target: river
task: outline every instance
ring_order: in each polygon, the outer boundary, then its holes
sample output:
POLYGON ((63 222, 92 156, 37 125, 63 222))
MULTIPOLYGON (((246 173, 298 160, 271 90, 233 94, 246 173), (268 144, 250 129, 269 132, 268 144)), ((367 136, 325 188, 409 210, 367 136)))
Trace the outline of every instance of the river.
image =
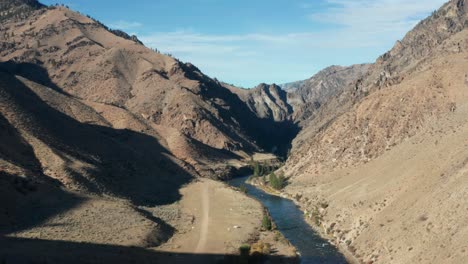
POLYGON ((228 183, 233 186, 238 187, 245 184, 248 194, 261 202, 268 210, 278 229, 296 248, 301 253, 301 263, 306 264, 316 264, 323 263, 338 264, 347 263, 343 255, 332 245, 327 241, 320 237, 305 221, 303 212, 290 200, 266 193, 252 185, 245 183, 248 177, 241 177, 229 181, 228 183))

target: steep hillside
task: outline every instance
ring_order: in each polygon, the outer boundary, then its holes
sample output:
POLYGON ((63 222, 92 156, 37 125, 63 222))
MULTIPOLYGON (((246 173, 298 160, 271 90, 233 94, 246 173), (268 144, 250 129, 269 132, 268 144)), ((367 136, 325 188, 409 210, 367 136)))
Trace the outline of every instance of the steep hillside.
MULTIPOLYGON (((5 236, 30 239, 40 245, 40 239, 146 247, 159 245, 168 239, 175 231, 163 221, 136 207, 143 206, 154 208, 180 200, 179 188, 191 181, 196 173, 188 165, 171 155, 166 149, 167 145, 153 129, 143 121, 130 116, 120 116, 120 122, 132 122, 140 126, 141 132, 114 128, 112 124, 92 108, 69 96, 21 77, 17 77, 0 70, 0 195, 2 203, 0 211, 0 240, 5 236)), ((2 261, 15 262, 15 258, 8 257, 11 252, 1 252, 2 261)), ((22 256, 28 256, 27 250, 22 256)))
POLYGON ((268 85, 263 83, 252 89, 246 90, 232 89, 233 92, 238 94, 243 101, 247 104, 250 109, 254 112, 261 118, 268 119, 272 119, 278 122, 281 122, 286 120, 290 120, 293 110, 287 101, 287 93, 278 86, 274 84, 268 85))
POLYGON ((466 210, 453 208, 468 208, 466 197, 467 180, 466 165, 466 112, 468 101, 468 0, 454 0, 449 2, 431 16, 420 23, 389 51, 370 66, 368 71, 340 94, 337 99, 327 102, 316 115, 311 117, 294 142, 291 154, 283 169, 291 178, 286 191, 298 199, 307 211, 319 211, 315 218, 336 243, 350 250, 361 262, 388 263, 432 263, 437 262, 464 263, 468 260, 466 238, 466 210), (322 208, 318 204, 329 204, 322 208))
POLYGON ((238 96, 246 105, 258 118, 257 124, 259 129, 265 130, 265 138, 259 138, 259 142, 266 141, 263 145, 268 141, 274 142, 277 144, 270 144, 271 148, 267 150, 280 156, 285 157, 291 146, 290 144, 299 131, 299 124, 293 118, 293 109, 288 100, 288 93, 275 84, 269 85, 263 83, 252 89, 241 89, 224 84, 223 85, 238 96), (274 121, 273 125, 268 124, 273 120, 274 121))
POLYGON ((302 82, 294 91, 290 91, 288 95, 288 100, 294 109, 294 118, 298 121, 303 122, 310 118, 325 104, 333 100, 345 91, 367 72, 369 65, 367 64, 360 64, 347 67, 337 66, 331 66, 321 71, 309 79, 302 82))
MULTIPOLYGON (((258 236, 263 213, 260 203, 221 183, 206 179, 198 179, 193 176, 197 174, 190 166, 174 157, 167 149, 168 143, 145 119, 135 117, 123 108, 95 103, 91 107, 70 96, 24 78, 3 71, 0 66, 0 261, 4 263, 33 263, 38 260, 48 263, 125 263, 137 261, 141 263, 213 263, 228 259, 235 261, 239 246, 246 241, 258 236), (241 225, 243 230, 226 233, 226 226, 241 225), (129 125, 138 132, 124 128, 129 125)), ((288 259, 296 256, 292 248, 281 242, 281 246, 272 258, 288 259)), ((274 232, 267 232, 272 242, 274 232)))
MULTIPOLYGON (((258 202, 219 183, 206 179, 200 184, 199 176, 221 178, 236 173, 235 167, 246 166, 250 156, 260 151, 277 149, 283 135, 278 132, 284 120, 275 120, 273 116, 260 117, 235 93, 205 75, 193 65, 153 51, 143 46, 136 37, 110 29, 99 22, 63 7, 46 7, 33 0, 2 0, 0 4, 0 180, 0 263, 30 263, 38 260, 45 263, 83 262, 92 263, 126 263, 144 258, 144 262, 171 262, 208 263, 233 253, 237 254, 241 243, 257 236, 263 214, 258 202), (175 233, 185 243, 183 255, 143 249, 162 245, 175 233), (221 233, 226 224, 242 226, 242 230, 223 237, 225 244, 206 236, 208 219, 210 232, 221 233), (223 206, 233 207, 241 200, 246 209, 226 213, 223 206)), ((177 249, 172 246, 159 249, 164 251, 177 249)))
MULTIPOLYGON (((442 75, 441 69, 445 69, 446 65, 436 68, 433 64, 433 60, 455 54, 455 58, 462 58, 466 47, 465 31, 466 7, 463 1, 451 1, 430 17, 423 21, 388 53, 377 60, 369 69, 364 77, 356 81, 354 85, 347 88, 339 97, 344 103, 338 104, 336 99, 326 103, 332 105, 334 109, 329 109, 314 119, 301 133, 296 139, 297 151, 293 150, 292 163, 296 164, 300 157, 306 155, 316 160, 311 166, 326 166, 333 167, 360 163, 376 157, 388 149, 417 132, 426 117, 454 110, 459 99, 455 96, 454 87, 445 83, 451 77, 442 75), (395 86, 405 80, 403 86, 408 89, 383 89, 375 78, 381 74, 383 69, 392 69, 392 75, 401 82, 392 82, 387 79, 386 84, 395 86), (438 45, 431 46, 419 45, 415 40, 426 34, 426 40, 438 39, 438 45), (421 72, 428 74, 427 78, 418 83, 410 78, 421 72), (335 114, 343 112, 341 116, 335 114), (387 96, 382 95, 389 92, 387 96), (400 53, 395 52, 399 49, 400 53)), ((452 61, 447 61, 448 66, 452 61)))
POLYGON ((189 181, 191 177, 189 167, 169 154, 166 142, 145 122, 130 116, 120 115, 120 121, 134 122, 140 126, 141 131, 137 132, 125 129, 115 129, 110 122, 92 108, 75 99, 21 77, 16 78, 7 73, 0 72, 0 112, 7 137, 2 137, 2 161, 6 167, 6 172, 11 165, 15 174, 30 176, 38 176, 54 179, 69 189, 89 193, 112 195, 130 200, 137 204, 156 204, 177 199, 179 186, 189 181), (24 151, 18 152, 22 147, 24 151))
MULTIPOLYGON (((208 77, 193 65, 155 52, 141 45, 137 40, 116 34, 98 22, 74 12, 64 7, 50 7, 40 9, 30 14, 27 19, 15 18, 4 20, 2 27, 5 33, 0 36, 0 60, 6 62, 2 67, 11 73, 19 75, 74 97, 92 107, 98 107, 106 117, 114 114, 109 112, 115 107, 126 110, 138 119, 145 119, 149 125, 168 137, 168 146, 173 153, 191 164, 203 175, 218 177, 217 164, 225 164, 227 160, 237 160, 246 158, 248 153, 265 150, 270 151, 277 148, 278 140, 283 141, 281 136, 270 132, 282 125, 272 116, 260 117, 253 111, 234 93, 225 88, 222 84, 208 77)), ((131 124, 127 124, 126 128, 137 131, 131 124)))

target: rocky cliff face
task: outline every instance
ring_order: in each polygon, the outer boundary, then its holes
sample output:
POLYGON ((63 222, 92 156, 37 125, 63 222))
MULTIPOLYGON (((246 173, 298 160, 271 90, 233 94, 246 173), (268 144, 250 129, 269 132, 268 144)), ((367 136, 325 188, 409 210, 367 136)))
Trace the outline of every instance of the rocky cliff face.
POLYGON ((297 121, 305 121, 315 114, 319 108, 344 92, 366 73, 369 67, 368 63, 361 65, 354 65, 349 67, 333 66, 327 68, 321 71, 309 79, 302 82, 302 84, 293 91, 289 92, 288 100, 294 109, 294 116, 297 121))
POLYGON ((303 81, 297 81, 289 83, 279 84, 278 86, 282 89, 286 91, 293 91, 297 89, 304 84, 305 80, 301 80, 303 81))
POLYGON ((276 144, 269 144, 267 150, 276 154, 282 157, 286 157, 287 153, 291 146, 290 144, 292 140, 297 134, 299 130, 299 124, 293 118, 293 109, 288 100, 287 92, 282 89, 278 86, 274 84, 270 85, 263 83, 252 89, 241 89, 226 84, 222 84, 238 97, 248 108, 252 112, 257 116, 256 122, 251 124, 257 130, 261 132, 264 136, 260 137, 257 142, 264 147, 266 142, 273 142, 276 144))
POLYGON ((248 90, 240 90, 235 88, 231 90, 237 94, 247 105, 251 111, 255 112, 260 118, 268 119, 272 119, 278 122, 289 120, 292 118, 293 109, 287 100, 287 94, 285 91, 275 84, 269 85, 262 83, 256 87, 248 90))

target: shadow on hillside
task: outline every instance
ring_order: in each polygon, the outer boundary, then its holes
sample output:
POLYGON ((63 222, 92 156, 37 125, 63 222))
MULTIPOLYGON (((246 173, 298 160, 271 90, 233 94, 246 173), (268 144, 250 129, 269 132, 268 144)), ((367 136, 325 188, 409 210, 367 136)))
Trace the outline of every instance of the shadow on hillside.
POLYGON ((188 138, 188 139, 197 151, 199 153, 204 157, 206 157, 211 160, 214 161, 223 161, 231 159, 242 159, 242 157, 241 156, 234 153, 225 149, 218 149, 206 144, 205 144, 198 140, 194 138, 188 138))
MULTIPOLYGON (((2 111, 14 111, 13 116, 20 116, 13 125, 24 130, 45 144, 64 161, 67 168, 67 173, 81 186, 92 192, 103 194, 109 193, 129 200, 138 205, 152 206, 172 203, 181 199, 179 189, 193 178, 172 159, 169 153, 154 137, 125 129, 121 130, 103 126, 82 123, 50 106, 29 88, 13 76, 1 72, 2 67, 0 65, 0 79, 3 83, 0 90, 7 104, 13 104, 2 111), (86 165, 77 170, 76 166, 77 162, 86 165)), ((71 100, 62 94, 58 94, 60 100, 71 100)))
POLYGON ((36 64, 25 62, 18 63, 11 61, 7 61, 0 64, 0 70, 11 74, 21 76, 29 80, 47 87, 51 88, 56 91, 63 94, 68 94, 58 87, 55 83, 51 81, 48 73, 46 69, 36 64))
POLYGON ((84 202, 84 199, 47 183, 42 183, 35 180, 17 176, 1 171, 0 172, 0 199, 1 203, 0 214, 0 234, 9 234, 13 232, 24 230, 42 223, 50 217, 61 213, 75 207, 84 202))
MULTIPOLYGON (((275 120, 267 118, 260 118, 246 106, 246 105, 238 96, 205 75, 201 74, 194 74, 194 71, 200 71, 196 66, 181 63, 180 65, 186 73, 185 77, 194 80, 200 81, 202 92, 200 95, 203 96, 205 101, 223 102, 227 102, 230 107, 226 108, 217 104, 213 105, 219 113, 221 118, 210 120, 218 129, 236 141, 243 143, 243 150, 250 152, 255 151, 255 147, 250 144, 245 138, 241 138, 238 133, 236 133, 228 126, 239 127, 242 132, 250 137, 249 139, 255 141, 258 146, 269 152, 273 152, 284 159, 291 147, 292 141, 300 131, 298 124, 292 121, 288 120, 281 122, 276 122, 275 120), (233 122, 233 118, 239 123, 233 122)), ((292 108, 288 105, 288 110, 292 112, 292 108)), ((283 96, 282 100, 287 100, 283 96)))
POLYGON ((5 237, 0 237, 0 263, 5 264, 22 264, 37 263, 58 264, 65 263, 72 264, 85 263, 102 264, 136 263, 140 264, 151 263, 174 263, 172 264, 187 263, 201 264, 210 263, 226 263, 230 264, 245 263, 262 263, 268 261, 268 263, 298 263, 297 258, 291 258, 272 256, 243 259, 236 255, 206 254, 178 253, 165 252, 141 248, 112 245, 105 245, 86 243, 80 243, 64 241, 56 241, 33 239, 25 239, 5 237))
MULTIPOLYGON (((231 120, 231 116, 237 120, 242 121, 239 124, 242 131, 246 132, 257 144, 259 146, 268 152, 272 152, 280 157, 285 158, 288 152, 291 147, 292 141, 300 131, 298 124, 290 120, 279 122, 269 118, 261 118, 251 111, 245 105, 237 95, 226 89, 219 87, 217 83, 212 83, 213 87, 208 88, 205 90, 208 97, 213 98, 218 98, 227 102, 231 102, 232 107, 229 110, 222 107, 217 107, 222 120, 231 120)), ((224 131, 221 127, 220 130, 231 136, 232 132, 230 131, 224 131)), ((236 139, 240 141, 244 139, 236 139)))
POLYGON ((32 172, 37 173, 42 173, 41 169, 41 165, 39 161, 36 157, 32 148, 20 134, 17 129, 13 127, 0 111, 0 158, 10 163, 26 169, 32 172))

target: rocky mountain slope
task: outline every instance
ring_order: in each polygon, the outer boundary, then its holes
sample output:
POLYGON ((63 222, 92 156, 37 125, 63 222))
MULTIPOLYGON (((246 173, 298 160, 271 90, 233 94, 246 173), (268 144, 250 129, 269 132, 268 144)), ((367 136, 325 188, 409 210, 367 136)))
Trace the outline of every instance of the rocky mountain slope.
POLYGON ((352 252, 360 262, 389 263, 432 263, 437 262, 464 263, 468 260, 465 225, 468 205, 465 198, 467 194, 466 139, 466 109, 468 101, 468 2, 464 0, 451 0, 428 18, 422 21, 389 51, 368 67, 368 71, 340 94, 338 99, 333 99, 325 103, 317 115, 311 117, 295 140, 291 154, 283 169, 291 178, 286 191, 294 196, 309 212, 319 211, 314 216, 324 231, 338 244, 352 252))
MULTIPOLYGON (((173 154, 194 166, 199 173, 214 177, 219 175, 217 165, 213 165, 246 158, 246 154, 264 150, 270 151, 289 140, 270 132, 280 127, 282 122, 287 122, 285 116, 263 116, 245 103, 234 93, 217 81, 208 77, 193 65, 152 51, 131 38, 122 38, 98 22, 63 7, 40 8, 25 19, 21 17, 13 17, 1 23, 4 34, 0 37, 0 60, 6 63, 2 67, 10 73, 19 75, 74 97, 117 123, 119 128, 127 128, 138 132, 138 128, 119 120, 118 112, 141 119, 167 139, 168 147, 173 154)), ((26 6, 36 1, 23 1, 26 6)))
POLYGON ((281 122, 287 120, 291 120, 291 116, 293 112, 292 108, 287 101, 287 93, 278 86, 274 84, 268 85, 263 83, 252 89, 241 89, 231 88, 231 92, 238 94, 241 99, 246 102, 247 106, 261 118, 268 119, 272 119, 278 122, 281 122))
POLYGON ((270 85, 265 84, 261 84, 254 88, 250 89, 241 89, 226 84, 222 84, 240 97, 258 117, 268 120, 274 120, 278 123, 275 129, 277 135, 281 138, 278 142, 284 142, 280 151, 284 156, 291 147, 290 144, 302 127, 306 127, 310 124, 317 125, 316 121, 325 115, 330 119, 330 112, 337 116, 348 109, 345 106, 351 107, 354 97, 349 96, 349 91, 353 90, 356 84, 367 72, 370 66, 369 64, 362 64, 347 67, 337 66, 332 66, 323 70, 306 80, 280 86, 274 84, 270 85), (340 107, 341 111, 337 111, 340 107))
POLYGON ((264 151, 284 155, 293 146, 283 171, 289 176, 289 186, 284 190, 301 204, 326 235, 361 262, 431 263, 435 262, 467 263, 466 224, 467 197, 468 73, 468 0, 452 0, 431 16, 420 23, 390 50, 374 63, 347 67, 332 66, 286 91, 275 85, 262 84, 251 90, 240 89, 209 78, 193 65, 148 49, 135 37, 109 29, 99 22, 63 7, 46 7, 33 0, 1 0, 0 5, 0 196, 2 201, 13 201, 25 210, 20 210, 6 202, 0 212, 0 234, 26 238, 62 239, 75 242, 106 243, 127 246, 155 246, 166 240, 175 230, 167 224, 178 211, 174 202, 181 200, 179 190, 198 176, 223 177, 232 173, 231 167, 245 165, 253 153, 264 151), (114 235, 116 229, 103 227, 110 224, 119 228, 121 235, 114 235), (104 211, 107 217, 95 217, 104 211))
MULTIPOLYGON (((0 263, 30 263, 31 259, 51 263, 61 263, 79 256, 84 262, 128 263, 120 257, 128 251, 132 261, 149 255, 153 261, 164 263, 174 261, 174 256, 142 249, 162 245, 177 231, 192 232, 191 236, 197 238, 199 230, 188 229, 200 221, 184 211, 194 210, 195 203, 189 210, 180 205, 182 187, 194 184, 199 176, 216 178, 228 175, 232 166, 245 164, 250 154, 267 149, 273 149, 278 136, 271 132, 282 120, 275 120, 271 117, 260 118, 235 94, 218 82, 209 78, 192 65, 153 51, 145 47, 136 39, 109 29, 97 21, 63 7, 45 7, 36 1, 24 0, 5 0, 0 2, 0 137, 0 241, 0 263), (40 249, 49 245, 48 253, 40 249)), ((230 212, 237 224, 245 227, 245 231, 224 241, 233 244, 228 250, 223 244, 217 248, 222 257, 238 247, 237 243, 249 240, 260 226, 262 213, 257 202, 218 183, 215 189, 230 193, 233 202, 240 200, 258 214, 258 221, 240 218, 243 212, 230 212)), ((186 261, 204 263, 220 256, 186 254, 186 261)), ((225 215, 218 207, 219 215, 225 215)))
POLYGON ((302 81, 298 81, 287 83, 279 84, 278 86, 282 89, 286 91, 293 91, 297 89, 304 84, 306 80, 300 80, 302 81))
POLYGON ((290 91, 288 95, 288 101, 294 109, 294 119, 299 122, 305 121, 315 114, 319 109, 323 105, 334 99, 345 91, 367 72, 369 65, 367 64, 360 64, 347 67, 337 66, 331 66, 321 71, 309 79, 302 82, 294 91, 290 91))
POLYGON ((224 86, 239 97, 246 105, 258 118, 258 120, 263 128, 271 129, 275 133, 264 133, 269 136, 267 138, 258 140, 272 140, 277 143, 267 150, 280 156, 285 157, 291 146, 290 143, 299 131, 299 124, 293 118, 293 108, 288 100, 288 93, 275 84, 269 85, 263 83, 252 89, 239 89, 239 88, 224 84, 224 86), (269 120, 274 120, 274 126, 268 125, 265 128, 261 123, 270 122, 269 120))
MULTIPOLYGON (((167 240, 174 231, 162 221, 137 207, 142 206, 153 208, 180 200, 179 188, 191 181, 195 172, 186 164, 170 154, 165 143, 149 125, 131 116, 122 116, 121 121, 133 122, 141 127, 141 132, 114 128, 110 122, 92 108, 69 96, 24 78, 0 70, 0 183, 2 205, 0 212, 0 241, 4 236, 31 239, 39 244, 41 239, 147 247, 159 245, 167 240)), ((15 263, 15 257, 8 257, 11 252, 1 252, 1 260, 15 263)), ((23 257, 30 253, 25 251, 23 257)))

